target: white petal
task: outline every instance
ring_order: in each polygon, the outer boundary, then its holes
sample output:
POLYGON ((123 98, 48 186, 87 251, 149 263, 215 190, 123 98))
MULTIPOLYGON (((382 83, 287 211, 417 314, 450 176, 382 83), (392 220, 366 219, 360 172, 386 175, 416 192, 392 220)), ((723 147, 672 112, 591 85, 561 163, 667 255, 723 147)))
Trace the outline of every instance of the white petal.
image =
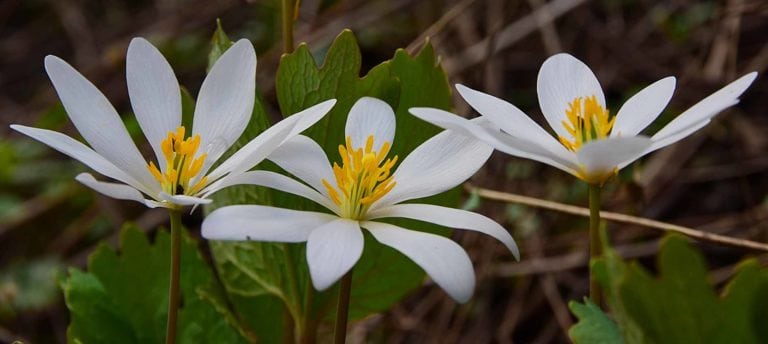
POLYGON ((339 207, 329 199, 311 188, 295 180, 280 174, 268 171, 251 171, 229 177, 226 177, 210 185, 203 193, 203 197, 206 198, 211 194, 226 187, 237 185, 258 185, 297 195, 313 201, 325 207, 334 212, 338 213, 339 207))
POLYGON ((166 166, 164 156, 162 152, 161 143, 167 135, 169 131, 173 131, 181 125, 181 98, 179 84, 169 63, 155 47, 143 38, 134 38, 129 45, 126 62, 126 75, 128 91, 133 109, 140 126, 156 155, 159 167, 165 172, 166 166))
POLYGON ((306 255, 312 281, 315 288, 320 291, 324 290, 332 285, 351 269, 359 259, 362 253, 364 245, 364 238, 357 221, 338 219, 327 223, 313 230, 308 237, 306 255))
POLYGON ((301 133, 319 121, 333 108, 337 101, 336 99, 330 99, 314 105, 289 117, 298 116, 297 122, 293 130, 288 137, 293 137, 301 133))
POLYGON ((415 116, 445 129, 476 137, 495 148, 509 155, 535 160, 555 167, 568 173, 576 174, 575 154, 559 146, 555 153, 540 146, 536 143, 515 138, 499 130, 494 123, 489 123, 485 116, 469 120, 443 110, 430 108, 412 108, 408 110, 415 116))
MULTIPOLYGON (((666 141, 666 145, 673 143, 682 138, 672 141, 666 139, 695 126, 702 127, 699 123, 709 120, 723 110, 739 102, 739 97, 752 83, 757 76, 756 71, 745 75, 700 101, 684 112, 663 128, 651 138, 655 141, 666 141)), ((656 149, 663 147, 659 145, 656 149)))
POLYGON ((200 146, 202 151, 208 155, 201 173, 204 174, 217 159, 240 137, 249 121, 254 106, 255 88, 256 56, 252 44, 247 39, 241 39, 229 48, 216 62, 201 86, 194 113, 193 132, 200 135, 201 141, 200 146))
POLYGON ((217 209, 207 216, 202 225, 202 237, 211 240, 235 240, 239 241, 248 240, 272 242, 282 242, 295 243, 307 241, 312 230, 338 218, 324 213, 302 211, 255 205, 235 205, 217 209))
POLYGON ((350 111, 346 122, 345 133, 346 138, 351 136, 352 146, 359 148, 365 146, 367 139, 370 135, 374 135, 374 150, 379 152, 381 145, 385 142, 392 144, 394 137, 396 124, 394 110, 385 102, 376 98, 366 97, 362 97, 353 105, 350 111))
POLYGON ((564 149, 560 143, 528 116, 512 104, 496 97, 474 90, 457 83, 456 88, 465 100, 476 110, 485 117, 489 119, 499 128, 511 136, 518 139, 533 142, 545 148, 554 152, 562 152, 564 149))
POLYGON ((706 120, 696 123, 695 123, 684 129, 674 134, 663 137, 663 139, 659 140, 652 138, 652 143, 650 147, 645 151, 643 155, 647 154, 667 146, 687 137, 693 134, 704 127, 712 121, 710 120, 706 120))
POLYGON ((583 168, 581 178, 590 183, 600 183, 604 182, 606 178, 612 175, 617 167, 621 165, 624 166, 641 157, 651 144, 651 139, 643 136, 634 136, 632 137, 614 137, 601 140, 592 141, 584 145, 577 153, 577 157, 583 168))
POLYGON ((487 160, 493 151, 492 147, 474 137, 460 134, 453 131, 443 131, 420 145, 405 158, 394 173, 393 177, 396 184, 390 192, 371 207, 379 207, 412 199, 430 196, 451 189, 471 177, 487 160))
POLYGON ((186 195, 171 195, 162 191, 160 194, 160 198, 164 201, 183 206, 195 206, 200 205, 212 203, 211 199, 197 197, 186 195))
POLYGON ((253 139, 222 163, 208 175, 210 181, 216 180, 228 173, 235 175, 249 170, 258 164, 278 147, 283 142, 300 132, 298 130, 310 123, 314 123, 327 113, 335 103, 335 100, 329 100, 322 103, 315 105, 289 117, 277 123, 266 130, 253 139))
POLYGON ((43 143, 58 151, 71 157, 81 162, 104 176, 120 181, 144 192, 149 195, 154 195, 154 193, 130 176, 115 166, 110 162, 90 148, 78 141, 61 133, 49 130, 18 125, 11 125, 11 128, 17 131, 43 143))
POLYGON ((80 173, 75 179, 90 188, 102 194, 112 198, 123 200, 131 200, 141 203, 150 208, 154 208, 162 205, 160 203, 150 200, 145 199, 141 192, 134 188, 128 185, 122 184, 98 181, 90 173, 80 173))
POLYGON ((538 75, 537 86, 537 92, 540 106, 545 117, 552 129, 560 136, 572 139, 572 138, 561 122, 566 119, 566 111, 570 103, 578 97, 588 97, 595 95, 600 105, 606 106, 603 92, 599 83, 593 72, 583 62, 568 54, 562 53, 551 56, 543 63, 538 75))
POLYGON ((57 57, 49 55, 45 59, 46 70, 56 90, 69 117, 79 132, 96 152, 142 184, 145 188, 159 192, 160 188, 147 169, 147 163, 140 154, 116 111, 102 93, 92 84, 66 62, 57 57))
POLYGON ((658 117, 662 112, 669 102, 674 92, 676 81, 675 77, 667 77, 656 82, 648 86, 627 100, 618 112, 611 134, 612 137, 621 136, 625 137, 637 135, 658 117))
POLYGON ((326 155, 322 148, 312 139, 303 135, 299 135, 290 139, 284 143, 273 152, 267 158, 275 163, 286 171, 300 179, 314 188, 328 198, 327 191, 322 182, 324 179, 331 183, 335 183, 335 177, 326 155))
POLYGON ((397 217, 413 219, 433 223, 451 228, 455 228, 480 232, 491 236, 500 241, 507 247, 517 260, 519 260, 519 251, 515 241, 507 230, 491 219, 482 215, 464 210, 426 204, 397 204, 381 209, 373 211, 368 214, 369 219, 397 217))
POLYGON ((389 224, 368 221, 361 223, 378 241, 399 251, 416 263, 442 288, 453 298, 458 302, 463 303, 467 302, 473 294, 475 283, 475 275, 470 259, 463 248, 449 239, 432 234, 409 230, 389 224))

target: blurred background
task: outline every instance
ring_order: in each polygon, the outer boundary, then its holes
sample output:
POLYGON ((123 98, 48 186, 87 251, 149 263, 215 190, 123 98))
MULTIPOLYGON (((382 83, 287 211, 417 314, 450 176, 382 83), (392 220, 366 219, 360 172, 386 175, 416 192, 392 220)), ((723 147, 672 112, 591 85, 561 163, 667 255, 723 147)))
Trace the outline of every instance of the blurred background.
MULTIPOLYGON (((204 76, 210 39, 218 17, 230 38, 249 38, 255 45, 259 59, 257 78, 273 119, 279 118, 274 92, 274 77, 282 48, 279 1, 191 0, 120 1, 48 0, 3 0, 0 4, 0 274, 0 342, 65 343, 68 315, 57 282, 70 266, 85 268, 87 257, 102 240, 116 246, 119 226, 127 220, 150 232, 167 221, 166 213, 97 195, 72 179, 86 168, 36 142, 11 132, 7 125, 16 123, 54 129, 77 137, 44 73, 43 58, 50 53, 66 59, 100 88, 120 112, 130 112, 125 82, 124 57, 129 40, 138 35, 155 42, 172 64, 182 85, 195 94, 204 76)), ((398 47, 415 53, 429 36, 452 83, 462 83, 510 101, 544 124, 535 93, 537 69, 548 56, 565 50, 591 66, 603 86, 612 112, 639 89, 669 74, 678 77, 677 91, 666 111, 646 133, 651 133, 708 94, 749 71, 764 72, 768 63, 768 2, 756 0, 693 1, 479 0, 303 0, 298 8, 295 42, 308 42, 318 62, 335 36, 345 27, 354 30, 363 51, 363 72, 392 57, 398 47)), ((587 220, 570 215, 487 200, 467 191, 464 206, 490 216, 512 230, 521 248, 522 259, 518 264, 494 239, 470 233, 455 233, 454 238, 471 253, 479 282, 472 302, 458 305, 430 282, 388 312, 357 322, 351 332, 356 341, 395 342, 550 343, 567 342, 566 332, 574 320, 566 307, 568 300, 580 299, 587 293, 587 220)), ((719 115, 706 129, 629 167, 606 186, 604 209, 638 215, 712 232, 764 242, 768 241, 766 198, 768 178, 768 84, 761 75, 737 106, 719 115)), ((587 187, 567 174, 541 164, 495 153, 487 165, 469 182, 474 186, 586 206, 587 187)), ((609 232, 619 252, 652 268, 660 233, 646 228, 609 224, 609 232)), ((756 252, 699 242, 711 268, 710 281, 719 285, 731 276, 736 262, 756 252)), ((139 142, 145 143, 134 117, 125 116, 126 125, 139 142)), ((476 116, 459 97, 455 97, 456 113, 470 117, 476 116)), ((199 236, 200 211, 183 220, 199 236)), ((765 265, 768 256, 757 256, 765 265)))

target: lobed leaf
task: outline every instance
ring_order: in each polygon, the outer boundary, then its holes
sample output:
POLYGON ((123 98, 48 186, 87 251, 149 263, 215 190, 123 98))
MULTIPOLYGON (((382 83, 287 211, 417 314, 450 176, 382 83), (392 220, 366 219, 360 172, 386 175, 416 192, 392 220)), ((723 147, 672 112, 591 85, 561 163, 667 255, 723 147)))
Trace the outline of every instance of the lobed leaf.
POLYGON ((580 321, 569 329, 568 334, 572 341, 576 344, 618 344, 625 343, 616 324, 596 305, 586 297, 583 304, 576 301, 570 301, 568 306, 571 311, 580 321))
POLYGON ((742 263, 720 296, 708 281, 705 262, 700 252, 696 251, 682 236, 670 235, 663 240, 657 264, 660 276, 654 276, 637 263, 625 263, 615 252, 608 250, 605 256, 593 264, 593 268, 601 284, 607 291, 608 303, 615 315, 627 343, 760 343, 768 334, 764 322, 768 313, 768 270, 762 268, 752 259, 742 263))
MULTIPOLYGON (((170 234, 165 231, 158 232, 155 243, 151 245, 144 233, 132 226, 128 225, 123 228, 120 242, 121 250, 120 254, 103 244, 89 257, 88 272, 70 269, 69 275, 61 284, 71 316, 71 321, 68 330, 68 340, 72 342, 93 343, 162 343, 165 338, 165 329, 167 313, 170 257, 170 234)), ((216 289, 214 276, 198 252, 194 241, 185 236, 182 243, 181 256, 181 303, 178 322, 178 343, 245 343, 245 339, 233 321, 234 317, 223 309, 217 309, 205 295, 216 289)))

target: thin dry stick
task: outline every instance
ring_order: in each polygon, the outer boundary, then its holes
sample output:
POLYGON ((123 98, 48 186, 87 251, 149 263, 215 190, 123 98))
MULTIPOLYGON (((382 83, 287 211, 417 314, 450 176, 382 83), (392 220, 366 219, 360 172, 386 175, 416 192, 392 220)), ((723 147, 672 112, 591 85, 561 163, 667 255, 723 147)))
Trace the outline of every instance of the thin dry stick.
POLYGON ((414 54, 419 46, 428 38, 436 35, 445 28, 445 26, 458 16, 464 13, 469 6, 477 0, 463 0, 455 5, 434 23, 425 30, 404 49, 410 54, 414 54))
MULTIPOLYGON (((761 251, 768 252, 768 244, 716 234, 704 232, 690 228, 649 219, 617 213, 604 211, 600 211, 600 215, 602 219, 612 221, 632 224, 659 230, 679 233, 698 240, 707 241, 737 247, 761 251)), ((589 209, 581 207, 514 194, 476 187, 468 184, 466 187, 468 191, 472 192, 483 198, 500 201, 522 204, 535 207, 553 210, 574 215, 589 217, 589 209)))
MULTIPOLYGON (((505 49, 539 29, 540 25, 551 22, 567 13, 576 7, 586 2, 588 0, 555 0, 545 4, 533 12, 512 23, 499 32, 492 52, 497 53, 505 49)), ((486 57, 486 52, 490 43, 490 38, 486 38, 465 49, 465 50, 457 55, 444 61, 443 66, 447 71, 449 75, 455 75, 476 64, 484 61, 486 57)))

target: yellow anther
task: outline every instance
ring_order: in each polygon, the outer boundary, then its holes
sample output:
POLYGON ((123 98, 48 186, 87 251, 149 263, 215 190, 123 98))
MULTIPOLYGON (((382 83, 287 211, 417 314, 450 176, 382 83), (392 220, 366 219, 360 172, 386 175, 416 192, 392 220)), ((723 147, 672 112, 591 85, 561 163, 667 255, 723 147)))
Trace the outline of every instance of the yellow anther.
POLYGON ((148 168, 151 173, 156 180, 160 183, 164 182, 163 181, 163 176, 161 172, 156 166, 154 162, 150 162, 148 168))
POLYGON ((397 156, 384 161, 391 146, 389 142, 384 142, 378 152, 374 150, 374 138, 371 134, 367 139, 364 146, 356 149, 352 146, 351 137, 347 137, 344 145, 340 145, 338 150, 342 161, 341 166, 334 162, 333 169, 336 185, 332 185, 328 180, 321 180, 327 191, 332 201, 341 208, 342 216, 353 219, 363 219, 372 203, 378 200, 391 191, 396 183, 390 173, 397 161, 397 156))
POLYGON ((572 151, 578 151, 584 143, 594 140, 606 138, 610 133, 614 123, 615 117, 611 118, 607 109, 603 108, 597 100, 596 95, 585 97, 578 97, 569 103, 566 112, 566 120, 562 121, 563 126, 573 139, 562 136, 558 137, 559 141, 568 149, 572 151))
POLYGON ((207 185, 207 178, 203 177, 196 180, 196 178, 201 171, 206 158, 206 154, 195 157, 199 148, 201 139, 199 135, 189 138, 185 138, 185 128, 181 126, 174 131, 169 132, 165 139, 160 144, 163 155, 165 159, 165 173, 162 173, 153 162, 148 162, 148 169, 153 176, 161 185, 164 192, 173 195, 181 194, 192 195, 207 185))

